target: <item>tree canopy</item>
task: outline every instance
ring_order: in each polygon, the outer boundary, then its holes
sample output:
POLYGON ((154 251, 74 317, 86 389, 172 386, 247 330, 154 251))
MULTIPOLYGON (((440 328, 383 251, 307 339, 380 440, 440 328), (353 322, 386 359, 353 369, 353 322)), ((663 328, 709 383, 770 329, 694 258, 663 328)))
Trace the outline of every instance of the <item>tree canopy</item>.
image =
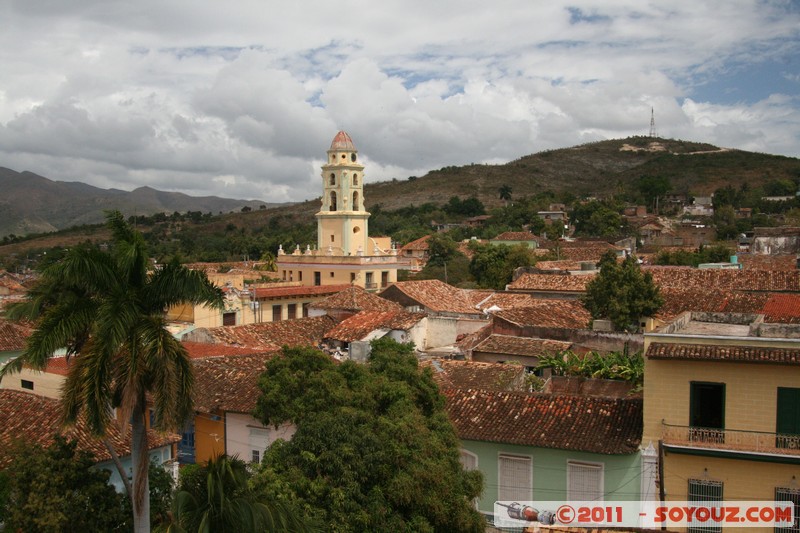
POLYGON ((444 402, 430 373, 420 371, 411 345, 401 345, 391 340, 381 339, 372 343, 370 364, 362 365, 349 361, 338 365, 322 352, 306 348, 284 348, 284 356, 270 360, 259 384, 264 394, 258 401, 255 415, 266 424, 295 423, 297 430, 290 442, 278 441, 268 449, 254 481, 257 488, 277 498, 283 498, 296 503, 307 513, 323 520, 326 531, 483 531, 484 521, 471 503, 482 491, 482 477, 478 471, 465 472, 459 461, 458 440, 444 409, 444 402))
POLYGON ((148 477, 149 459, 145 417, 152 406, 155 429, 174 431, 180 428, 191 413, 193 377, 191 363, 184 347, 166 328, 165 312, 172 306, 185 302, 222 307, 222 291, 210 283, 204 273, 187 269, 174 260, 157 269, 152 269, 143 237, 126 223, 119 212, 113 211, 107 217, 113 238, 108 251, 92 244, 72 248, 60 260, 44 267, 37 285, 29 291, 28 300, 11 308, 11 314, 35 321, 36 327, 21 355, 7 364, 0 372, 0 378, 27 365, 37 370, 43 370, 56 349, 65 348, 72 362, 61 394, 65 422, 74 423, 82 412, 92 433, 104 436, 116 407, 118 419, 130 423, 133 471, 132 498, 135 530, 149 532, 150 518, 148 477))
POLYGON ((639 329, 638 323, 641 318, 651 316, 664 304, 658 288, 653 281, 652 273, 642 271, 634 257, 628 256, 620 264, 614 251, 604 253, 599 263, 600 271, 587 285, 587 292, 582 301, 594 319, 609 319, 619 329, 635 331, 639 329))

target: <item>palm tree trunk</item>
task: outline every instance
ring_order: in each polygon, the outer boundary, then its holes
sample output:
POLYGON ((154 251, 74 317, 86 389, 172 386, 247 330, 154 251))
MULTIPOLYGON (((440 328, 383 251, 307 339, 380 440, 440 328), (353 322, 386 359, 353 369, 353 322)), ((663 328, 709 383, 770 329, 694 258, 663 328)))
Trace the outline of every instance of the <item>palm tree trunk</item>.
POLYGON ((148 474, 149 466, 149 454, 145 422, 146 405, 143 394, 136 406, 132 415, 131 428, 131 455, 133 470, 133 491, 131 495, 134 521, 134 533, 150 533, 150 525, 149 478, 148 474))
POLYGON ((104 438, 103 443, 111 456, 112 460, 116 467, 125 491, 125 493, 129 498, 132 493, 132 488, 126 472, 113 445, 108 438, 104 438))

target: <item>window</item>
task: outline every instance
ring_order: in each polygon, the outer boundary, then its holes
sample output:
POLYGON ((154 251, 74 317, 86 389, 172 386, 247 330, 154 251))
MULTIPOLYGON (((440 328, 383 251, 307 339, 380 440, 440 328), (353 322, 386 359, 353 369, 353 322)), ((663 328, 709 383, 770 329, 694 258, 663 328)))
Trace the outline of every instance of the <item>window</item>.
POLYGON ((302 271, 298 271, 298 281, 302 282, 303 278, 303 273, 302 271))
POLYGON ((336 192, 332 191, 331 190, 330 197, 330 202, 329 211, 336 211, 337 209, 337 199, 336 192))
POLYGON ((302 304, 302 316, 304 317, 308 317, 309 315, 309 302, 307 302, 302 304))
POLYGON ((353 186, 358 186, 358 175, 354 173, 353 176, 353 186))
POLYGON ((478 466, 478 460, 477 455, 471 452, 462 449, 460 452, 460 461, 464 470, 476 470, 478 466))
POLYGON ((516 456, 501 454, 498 459, 498 500, 505 501, 526 501, 532 499, 532 462, 530 457, 516 456))
POLYGON ((280 321, 282 316, 282 306, 280 305, 273 305, 272 308, 272 320, 273 322, 278 321, 280 321))
POLYGON ((252 428, 251 426, 249 436, 249 441, 251 452, 251 460, 254 462, 260 462, 264 452, 268 446, 269 430, 264 428, 252 428))
POLYGON ((376 288, 376 284, 374 282, 373 277, 373 273, 368 271, 365 275, 365 288, 368 289, 372 289, 376 288))
POLYGON ((336 186, 335 173, 331 173, 329 178, 329 184, 332 186, 336 186))
POLYGON ((334 278, 335 276, 335 274, 332 270, 330 273, 330 278, 334 278))
POLYGON ((227 313, 223 313, 222 321, 222 325, 225 326, 235 326, 236 324, 236 313, 234 312, 225 312, 227 313))
POLYGON ((604 478, 603 480, 604 467, 602 463, 588 463, 573 461, 567 461, 567 499, 574 501, 603 501, 604 497, 604 478))
POLYGON ((776 439, 776 447, 796 449, 800 448, 800 388, 794 388, 778 387, 777 392, 777 402, 776 439))
POLYGON ((359 205, 358 202, 359 195, 358 197, 358 192, 354 192, 353 195, 353 210, 359 210, 358 205, 359 205))
POLYGON ((295 304, 287 304, 288 319, 293 319, 297 318, 297 305, 295 304))
POLYGON ((34 382, 29 380, 26 380, 22 379, 21 382, 21 388, 29 390, 34 390, 34 382))
POLYGON ((317 271, 315 271, 314 274, 314 286, 320 286, 321 284, 321 273, 317 271))
POLYGON ((384 288, 388 286, 389 280, 389 272, 385 271, 384 270, 381 274, 381 287, 384 288))
POLYGON ((703 442, 724 443, 724 427, 725 415, 724 411, 725 403, 725 383, 690 382, 690 440, 703 442))
POLYGON ((800 489, 796 488, 780 487, 776 487, 775 492, 775 502, 786 501, 791 501, 794 506, 794 521, 792 527, 776 527, 774 531, 779 532, 793 533, 800 532, 800 489))
MULTIPOLYGON (((723 496, 723 482, 702 479, 688 479, 688 501, 691 503, 702 503, 707 505, 712 502, 716 502, 720 506, 723 496)), ((722 529, 721 526, 699 527, 695 522, 689 522, 688 533, 697 533, 708 532, 721 533, 722 529)))

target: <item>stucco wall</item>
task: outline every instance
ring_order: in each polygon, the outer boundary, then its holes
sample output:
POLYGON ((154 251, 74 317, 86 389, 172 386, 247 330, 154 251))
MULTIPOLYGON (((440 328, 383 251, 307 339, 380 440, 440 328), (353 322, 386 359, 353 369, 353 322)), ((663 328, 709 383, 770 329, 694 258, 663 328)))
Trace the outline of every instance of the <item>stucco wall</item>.
POLYGON ((533 489, 530 500, 535 501, 567 500, 567 461, 575 461, 604 464, 603 481, 606 500, 638 500, 640 496, 640 485, 639 481, 641 464, 640 454, 620 455, 607 455, 514 445, 461 440, 461 448, 478 456, 478 468, 484 475, 484 491, 478 505, 480 511, 491 513, 498 494, 498 456, 502 453, 531 457, 533 470, 533 489))
POLYGON ((249 462, 252 456, 252 449, 258 449, 262 458, 264 450, 276 440, 280 438, 288 441, 294 433, 295 427, 289 424, 282 425, 278 428, 271 427, 264 427, 262 423, 249 415, 238 413, 226 413, 225 417, 226 429, 226 454, 231 455, 237 455, 242 459, 249 462), (251 430, 257 430, 264 433, 263 441, 261 437, 251 439, 251 430))

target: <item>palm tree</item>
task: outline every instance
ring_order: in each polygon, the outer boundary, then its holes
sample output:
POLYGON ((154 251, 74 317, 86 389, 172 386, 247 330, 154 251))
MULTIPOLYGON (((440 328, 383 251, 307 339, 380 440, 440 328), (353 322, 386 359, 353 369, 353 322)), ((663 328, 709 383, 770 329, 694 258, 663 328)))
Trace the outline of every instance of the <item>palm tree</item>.
POLYGON ((235 531, 241 533, 272 531, 314 531, 316 527, 280 504, 260 502, 256 493, 249 488, 248 481, 251 475, 245 462, 235 456, 220 455, 210 459, 203 465, 198 465, 182 470, 180 488, 173 498, 172 521, 166 533, 209 533, 219 531, 235 531))
POLYGON ((506 207, 512 196, 512 187, 506 184, 504 184, 498 189, 500 199, 504 200, 506 207))
POLYGON ((205 304, 215 308, 222 307, 222 291, 211 284, 203 273, 189 270, 173 261, 159 269, 151 269, 142 235, 129 227, 118 211, 107 212, 108 225, 112 231, 112 242, 108 252, 90 244, 71 249, 63 259, 45 267, 35 288, 31 290, 26 301, 10 310, 10 315, 35 320, 38 327, 30 337, 23 353, 0 372, 0 378, 27 365, 42 371, 55 350, 66 348, 70 369, 62 391, 63 415, 66 424, 74 423, 81 413, 95 434, 102 437, 114 419, 113 409, 117 409, 117 420, 130 427, 133 476, 131 495, 135 532, 150 531, 148 470, 149 462, 145 417, 152 405, 155 429, 166 431, 179 429, 192 411, 193 376, 191 364, 184 348, 165 328, 165 310, 179 303, 205 304))

